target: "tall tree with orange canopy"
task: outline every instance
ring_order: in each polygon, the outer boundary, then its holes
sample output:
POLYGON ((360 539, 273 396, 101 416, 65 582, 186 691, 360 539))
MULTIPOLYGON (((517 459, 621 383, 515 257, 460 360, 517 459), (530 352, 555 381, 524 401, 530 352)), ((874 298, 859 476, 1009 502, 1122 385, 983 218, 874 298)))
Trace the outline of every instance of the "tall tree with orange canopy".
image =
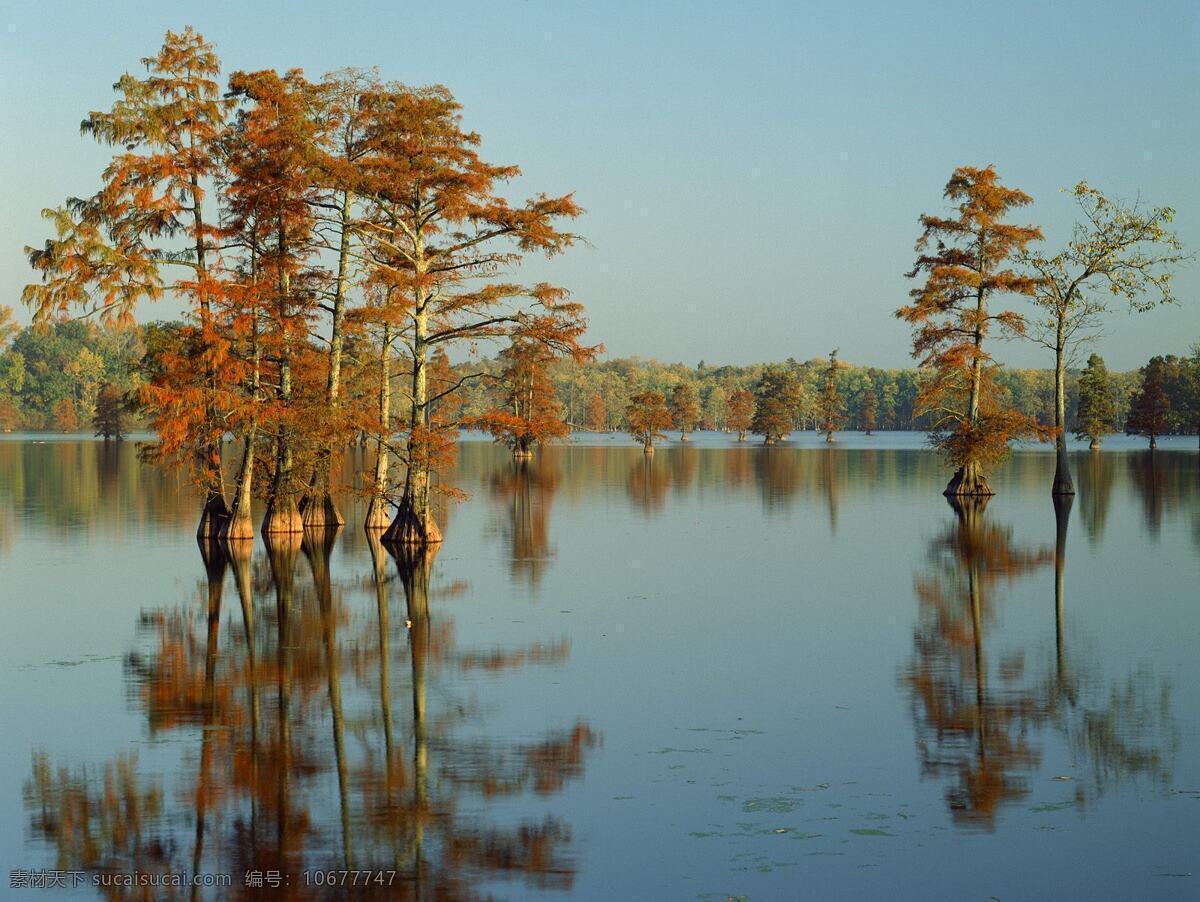
POLYGON ((217 266, 219 233, 206 205, 208 183, 219 171, 219 147, 231 101, 222 97, 219 82, 220 65, 213 46, 190 28, 180 33, 168 32, 160 52, 142 60, 147 72, 142 79, 126 72, 113 86, 119 97, 109 112, 91 112, 81 125, 82 132, 120 150, 104 171, 102 189, 89 199, 70 198, 64 206, 44 211, 56 234, 40 248, 27 248, 31 265, 41 276, 41 282, 27 286, 22 296, 40 323, 68 315, 72 308, 83 308, 84 314, 130 320, 138 300, 157 300, 168 289, 188 302, 190 315, 185 353, 200 377, 185 394, 155 399, 159 424, 172 417, 177 450, 196 456, 206 499, 198 533, 203 537, 216 536, 228 512, 220 464, 221 425, 214 406, 216 375, 223 363, 224 344, 215 333, 212 307, 222 288, 217 266))
MULTIPOLYGON (((247 102, 238 115, 236 149, 230 154, 231 183, 228 190, 233 211, 252 211, 254 228, 262 230, 261 243, 255 250, 257 278, 266 293, 260 335, 263 358, 269 365, 274 398, 268 412, 274 431, 274 464, 267 511, 261 528, 267 533, 302 532, 303 524, 297 504, 298 485, 295 468, 298 441, 309 418, 295 391, 296 361, 301 354, 311 361, 313 354, 307 338, 316 314, 318 276, 308 264, 316 251, 312 207, 314 189, 311 178, 313 146, 318 142, 318 120, 311 114, 316 92, 297 69, 282 76, 271 70, 234 74, 230 80, 231 92, 247 102)), ((311 376, 315 366, 304 369, 311 376)))
POLYGON ((737 433, 739 442, 745 442, 753 422, 755 410, 755 398, 752 392, 744 388, 739 388, 732 392, 729 398, 727 424, 729 428, 737 433))
MULTIPOLYGON (((529 253, 556 255, 574 243, 575 236, 556 225, 582 213, 571 195, 555 197, 540 195, 516 207, 498 194, 499 186, 520 174, 517 167, 488 164, 478 155, 479 136, 462 128, 459 105, 445 87, 415 89, 388 84, 364 94, 361 101, 367 120, 362 190, 367 210, 357 227, 363 237, 366 258, 377 279, 387 284, 386 297, 398 323, 397 337, 412 364, 404 456, 406 475, 398 511, 384 538, 388 543, 420 545, 441 541, 431 508, 433 477, 453 449, 453 428, 430 417, 429 360, 435 349, 466 346, 520 332, 545 345, 569 351, 583 330, 582 307, 569 301, 564 290, 546 284, 526 285, 501 279, 529 253)), ((483 374, 466 372, 444 394, 483 374)))
MULTIPOLYGON (((517 460, 531 458, 534 446, 570 436, 570 427, 563 418, 563 411, 547 371, 554 358, 554 352, 544 344, 520 335, 499 354, 505 365, 500 377, 502 397, 499 405, 479 418, 477 423, 510 449, 517 460)), ((586 349, 579 348, 576 359, 585 359, 588 353, 586 349)))
POLYGON ((948 496, 992 495, 985 473, 987 466, 1006 455, 1012 440, 1033 436, 1045 439, 1050 433, 1033 418, 1004 407, 994 382, 998 365, 984 346, 994 324, 1013 336, 1024 334, 1025 322, 1017 312, 993 310, 992 304, 997 295, 1033 296, 1037 280, 1005 265, 1043 234, 1035 225, 1013 225, 1003 221, 1009 212, 1032 203, 1028 193, 1003 186, 993 166, 984 168, 958 167, 945 187, 944 196, 957 207, 955 216, 921 215, 922 234, 916 245, 919 255, 909 278, 925 275, 925 283, 909 292, 913 302, 897 310, 896 316, 913 325, 913 355, 928 376, 918 396, 918 412, 932 416, 931 434, 935 444, 957 469, 944 493, 948 496))

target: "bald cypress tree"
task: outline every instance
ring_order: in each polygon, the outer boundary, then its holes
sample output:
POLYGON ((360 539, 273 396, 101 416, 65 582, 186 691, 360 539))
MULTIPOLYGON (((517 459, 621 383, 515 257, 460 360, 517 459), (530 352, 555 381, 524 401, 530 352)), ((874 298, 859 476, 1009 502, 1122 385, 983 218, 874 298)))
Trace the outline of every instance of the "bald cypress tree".
POLYGON ((1156 356, 1141 368, 1142 383, 1132 399, 1126 426, 1127 433, 1145 436, 1149 441, 1149 449, 1157 449, 1157 437, 1169 431, 1172 412, 1171 401, 1167 390, 1168 366, 1164 357, 1156 356))
POLYGON ((994 381, 999 368, 986 344, 994 326, 1011 335, 1024 335, 1025 321, 1017 312, 995 309, 994 300, 1003 295, 1032 296, 1037 280, 1010 267, 1008 263, 1032 241, 1043 238, 1040 229, 1032 225, 1014 225, 1004 221, 1009 213, 1032 202, 1024 191, 1003 186, 993 166, 982 168, 958 167, 945 187, 944 197, 954 205, 954 214, 945 216, 927 214, 920 217, 922 232, 916 244, 919 255, 909 277, 924 277, 924 283, 910 292, 912 302, 896 311, 896 316, 913 326, 913 355, 928 376, 918 395, 915 413, 930 417, 932 439, 956 470, 944 493, 948 496, 993 495, 985 474, 988 465, 1007 455, 1011 440, 1050 434, 1035 419, 1006 407, 994 381))
POLYGON ((1089 440, 1091 450, 1098 450, 1103 437, 1112 432, 1117 411, 1115 389, 1102 357, 1093 353, 1089 358, 1086 366, 1079 378, 1079 398, 1076 416, 1076 437, 1081 440, 1085 438, 1089 440))

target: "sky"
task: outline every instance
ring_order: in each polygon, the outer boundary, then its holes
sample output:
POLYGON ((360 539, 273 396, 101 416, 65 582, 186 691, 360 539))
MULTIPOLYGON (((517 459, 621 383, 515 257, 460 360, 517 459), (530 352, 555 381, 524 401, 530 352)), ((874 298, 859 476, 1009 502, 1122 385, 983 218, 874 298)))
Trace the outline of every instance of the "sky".
MULTIPOLYGON (((1060 190, 1083 179, 1112 196, 1176 208, 1176 231, 1190 250, 1200 250, 1200 2, 975 3, 533 2, 426 4, 371 2, 39 2, 6 0, 0 7, 0 304, 19 306, 20 289, 32 277, 22 249, 48 236, 38 211, 95 190, 108 153, 77 130, 86 112, 111 106, 113 81, 159 47, 164 31, 192 25, 216 45, 226 70, 301 67, 311 78, 344 66, 378 67, 384 79, 448 86, 463 105, 466 125, 482 135, 484 159, 523 168, 509 196, 574 192, 587 213, 574 227, 588 242, 551 261, 534 260, 522 275, 566 286, 589 310, 591 340, 605 343, 608 355, 715 364, 817 357, 838 346, 843 360, 886 367, 910 366, 910 330, 891 315, 906 300, 920 213, 944 211, 942 189, 955 166, 994 164, 1006 184, 1029 192, 1036 202, 1017 215, 1042 227, 1050 252, 1069 237, 1074 201, 1060 190)), ((1200 267, 1197 261, 1176 277, 1177 307, 1111 315, 1098 348, 1113 369, 1133 369, 1155 353, 1183 353, 1200 338, 1200 267)), ((1047 352, 1027 343, 1005 343, 995 355, 1013 366, 1048 366, 1047 352)), ((168 318, 176 313, 169 301, 144 309, 141 319, 168 318)))

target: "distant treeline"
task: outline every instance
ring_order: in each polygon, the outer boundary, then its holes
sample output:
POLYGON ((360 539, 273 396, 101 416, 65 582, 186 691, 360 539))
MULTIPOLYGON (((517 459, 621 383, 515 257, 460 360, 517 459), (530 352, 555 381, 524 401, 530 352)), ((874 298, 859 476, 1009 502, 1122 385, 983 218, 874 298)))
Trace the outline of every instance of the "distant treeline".
MULTIPOLYGON (((0 430, 91 430, 99 395, 107 384, 131 399, 150 366, 146 337, 164 326, 102 328, 83 320, 54 325, 46 330, 11 329, 0 347, 0 430)), ((726 365, 667 363, 633 357, 582 363, 559 361, 550 366, 550 378, 566 419, 575 428, 623 429, 631 395, 652 390, 670 398, 677 385, 691 384, 700 401, 699 428, 719 430, 729 429, 729 399, 739 389, 754 390, 768 364, 726 365)), ((836 388, 843 407, 846 430, 864 428, 864 401, 874 396, 876 430, 921 430, 929 424, 913 412, 920 376, 916 369, 888 369, 840 363, 836 388)), ((1012 407, 1045 423, 1053 423, 1054 381, 1052 370, 1006 368, 998 374, 998 383, 1008 394, 1012 407)), ((802 362, 790 358, 782 363, 802 388, 794 426, 798 429, 816 428, 827 360, 821 357, 802 362)), ((1142 370, 1109 374, 1113 391, 1112 429, 1124 431, 1131 400, 1143 382, 1142 370)), ((462 391, 462 417, 480 416, 495 405, 496 381, 484 378, 468 383, 462 391)), ((1185 392, 1198 359, 1166 357, 1167 371, 1178 375, 1165 386, 1168 394, 1185 392)), ((1192 405, 1182 396, 1171 406, 1179 414, 1168 424, 1168 432, 1191 432, 1196 427, 1184 413, 1192 405)), ((1067 406, 1074 430, 1079 390, 1079 370, 1070 371, 1067 382, 1067 406)), ((457 365, 454 370, 500 374, 503 361, 490 358, 457 365)), ((131 407, 131 425, 139 425, 136 410, 131 407)), ((404 366, 397 366, 397 379, 404 379, 404 366)))

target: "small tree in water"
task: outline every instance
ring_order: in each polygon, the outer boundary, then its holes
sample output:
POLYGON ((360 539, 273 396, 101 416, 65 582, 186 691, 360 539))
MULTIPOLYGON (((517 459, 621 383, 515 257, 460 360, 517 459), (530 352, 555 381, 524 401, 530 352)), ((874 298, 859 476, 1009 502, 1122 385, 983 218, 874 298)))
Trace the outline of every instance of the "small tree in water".
POLYGON ((862 429, 865 435, 871 435, 877 426, 877 419, 878 401, 873 382, 869 378, 861 392, 860 416, 862 429))
POLYGON ((1168 228, 1175 212, 1169 207, 1147 209, 1111 200, 1082 181, 1072 189, 1082 214, 1065 249, 1052 257, 1031 253, 1024 255, 1024 261, 1038 277, 1033 301, 1040 311, 1032 334, 1037 342, 1055 354, 1055 416, 1057 463, 1052 493, 1074 494, 1066 450, 1066 371, 1071 354, 1098 338, 1100 319, 1108 311, 1111 297, 1124 298, 1131 311, 1144 311, 1173 300, 1170 268, 1185 259, 1182 244, 1168 228))
POLYGON ((680 441, 689 441, 688 434, 695 426, 700 417, 700 407, 698 395, 694 384, 689 381, 685 381, 678 384, 673 390, 670 401, 670 410, 674 426, 681 432, 680 441))
POLYGON ((796 415, 803 398, 803 390, 792 371, 785 366, 769 366, 762 373, 754 391, 755 410, 751 426, 751 431, 764 437, 764 444, 773 444, 789 435, 793 428, 796 415))
POLYGON ((511 450, 516 459, 530 459, 534 445, 567 437, 571 429, 563 418, 562 407, 557 398, 547 371, 554 355, 548 348, 526 339, 517 339, 500 354, 506 365, 501 375, 503 405, 479 418, 478 424, 511 450))
POLYGON ((916 247, 920 253, 909 277, 927 274, 924 284, 910 292, 912 303, 897 310, 896 315, 913 326, 913 355, 928 375, 917 398, 917 414, 932 414, 931 439, 957 469, 944 495, 992 495, 985 473, 986 467, 1007 454, 1011 440, 1032 436, 1047 437, 1051 432, 1039 426, 1035 419, 1004 407, 994 381, 999 366, 983 346, 994 323, 1013 336, 1024 334, 1024 319, 1014 311, 993 312, 988 306, 996 294, 1033 295, 1037 280, 1004 267, 1007 260, 1023 251, 1029 242, 1043 238, 1039 228, 1002 223, 1007 212, 1032 202, 1027 193, 1002 186, 993 167, 958 167, 947 184, 943 195, 958 206, 956 217, 923 215, 920 220, 923 230, 916 247))
POLYGON ((839 350, 835 348, 830 353, 829 359, 823 375, 822 392, 818 402, 818 409, 822 430, 828 443, 835 442, 834 435, 845 423, 844 409, 837 385, 838 369, 837 355, 839 350))
POLYGON ((1117 414, 1115 389, 1102 357, 1093 353, 1089 358, 1086 366, 1079 378, 1079 399, 1077 407, 1075 437, 1080 440, 1088 438, 1090 450, 1098 450, 1104 436, 1114 431, 1113 425, 1117 414))
POLYGON ((656 438, 665 438, 662 430, 671 427, 672 418, 662 394, 651 391, 645 391, 632 396, 626 410, 626 418, 628 429, 632 437, 641 443, 646 453, 654 453, 654 442, 656 438))
POLYGON ((1149 439, 1149 449, 1154 450, 1157 446, 1157 437, 1170 430, 1172 409, 1170 399, 1167 391, 1168 373, 1167 363, 1163 357, 1158 356, 1151 359, 1141 370, 1143 383, 1132 399, 1126 427, 1126 433, 1142 435, 1149 439))
POLYGON ((106 442, 110 440, 120 441, 125 435, 125 403, 122 395, 116 387, 110 383, 106 383, 100 390, 97 396, 93 424, 96 436, 101 436, 106 442))
POLYGON ((755 398, 753 393, 746 389, 737 389, 729 396, 727 423, 729 428, 737 432, 739 442, 746 442, 747 434, 753 423, 755 408, 755 398))
POLYGON ((607 431, 607 410, 603 398, 599 392, 595 392, 589 399, 586 412, 586 425, 589 430, 596 432, 607 431))

